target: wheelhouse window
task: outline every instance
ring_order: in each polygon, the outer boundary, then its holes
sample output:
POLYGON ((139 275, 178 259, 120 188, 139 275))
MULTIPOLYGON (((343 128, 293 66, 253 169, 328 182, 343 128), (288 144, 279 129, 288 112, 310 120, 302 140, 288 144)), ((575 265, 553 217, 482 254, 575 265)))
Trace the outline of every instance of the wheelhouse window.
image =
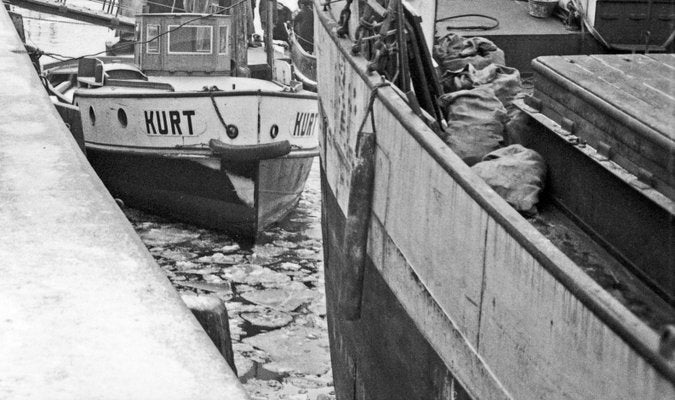
POLYGON ((229 52, 229 35, 228 37, 229 30, 227 25, 221 25, 223 26, 219 26, 219 54, 228 54, 229 52))
POLYGON ((147 44, 147 53, 159 54, 160 50, 160 39, 156 37, 160 35, 159 29, 159 25, 147 25, 147 40, 149 41, 147 44))
POLYGON ((207 54, 212 52, 212 26, 183 26, 179 28, 178 25, 170 25, 168 37, 169 45, 169 53, 202 53, 207 54))

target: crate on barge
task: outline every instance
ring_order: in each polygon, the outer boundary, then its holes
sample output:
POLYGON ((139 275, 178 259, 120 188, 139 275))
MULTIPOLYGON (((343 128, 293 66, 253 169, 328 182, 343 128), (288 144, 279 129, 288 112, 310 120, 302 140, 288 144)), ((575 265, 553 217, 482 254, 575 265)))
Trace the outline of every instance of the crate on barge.
POLYGON ((549 192, 556 202, 610 249, 615 255, 672 304, 675 300, 675 278, 672 272, 675 230, 672 205, 675 198, 675 135, 672 128, 675 124, 675 87, 670 83, 674 74, 675 58, 672 54, 654 55, 628 55, 554 56, 540 57, 533 61, 535 76, 534 95, 526 101, 544 116, 558 124, 562 144, 549 140, 533 141, 534 149, 549 154, 549 192), (570 163, 570 152, 553 152, 543 147, 576 145, 579 159, 570 163), (610 198, 605 197, 607 193, 616 193, 610 198))

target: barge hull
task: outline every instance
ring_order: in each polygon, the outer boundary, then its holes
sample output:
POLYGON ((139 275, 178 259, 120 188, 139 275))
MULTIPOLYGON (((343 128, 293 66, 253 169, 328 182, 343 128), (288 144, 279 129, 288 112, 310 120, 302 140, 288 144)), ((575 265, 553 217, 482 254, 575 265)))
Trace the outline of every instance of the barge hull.
POLYGON ((351 41, 335 37, 337 10, 318 11, 320 25, 317 30, 318 88, 322 117, 321 154, 324 202, 324 246, 330 335, 337 400, 378 398, 382 391, 387 399, 448 399, 442 380, 457 381, 467 396, 474 399, 595 399, 599 397, 618 399, 654 399, 675 398, 675 367, 658 354, 659 336, 598 285, 483 182, 412 112, 396 89, 381 85, 379 77, 366 75, 366 60, 350 56, 351 41), (343 243, 354 169, 357 162, 359 128, 371 118, 376 139, 373 197, 370 207, 360 320, 348 321, 343 316, 344 287, 351 286, 343 243), (430 360, 427 368, 409 360, 417 356, 418 350, 423 364, 430 360), (395 371, 382 369, 390 363, 395 371))
MULTIPOLYGON (((367 258, 364 276, 364 295, 362 307, 362 318, 358 321, 345 321, 338 317, 341 311, 337 301, 339 289, 337 285, 326 285, 327 309, 334 381, 340 400, 368 399, 373 400, 411 399, 470 399, 452 375, 429 343, 421 333, 382 277, 370 258, 367 258)), ((340 238, 345 226, 346 219, 325 179, 325 173, 322 169, 322 217, 332 223, 323 225, 324 255, 329 266, 325 268, 326 282, 343 282, 351 278, 345 274, 347 263, 340 238)))

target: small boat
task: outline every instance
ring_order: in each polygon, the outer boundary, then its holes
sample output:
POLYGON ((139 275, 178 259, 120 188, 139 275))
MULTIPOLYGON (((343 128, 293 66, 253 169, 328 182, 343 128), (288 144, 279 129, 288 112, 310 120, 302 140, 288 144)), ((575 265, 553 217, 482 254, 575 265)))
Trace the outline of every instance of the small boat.
POLYGON ((318 124, 316 94, 302 90, 298 82, 281 83, 271 79, 254 79, 249 75, 269 77, 280 69, 270 68, 270 56, 255 48, 262 62, 251 60, 247 47, 246 22, 236 17, 244 12, 229 15, 186 13, 144 13, 137 16, 137 43, 133 60, 121 57, 84 58, 75 66, 54 68, 47 72, 52 93, 63 103, 71 103, 79 109, 87 157, 109 191, 127 205, 174 217, 203 226, 219 229, 252 239, 263 229, 286 215, 298 201, 314 158, 318 153, 316 130, 318 124))
MULTIPOLYGON (((532 65, 536 75, 533 94, 512 103, 522 126, 519 147, 536 151, 548 164, 537 214, 520 213, 504 199, 498 185, 488 185, 475 166, 494 160, 483 156, 474 167, 448 140, 473 136, 463 120, 438 105, 439 96, 451 103, 458 93, 441 91, 429 45, 437 16, 435 1, 369 0, 316 8, 316 48, 319 104, 324 253, 328 325, 335 389, 338 400, 447 399, 675 399, 675 184, 672 158, 675 153, 672 72, 674 55, 544 56, 532 65)), ((500 37, 522 53, 510 58, 528 65, 533 49, 561 51, 547 43, 588 38, 564 32, 566 39, 522 35, 527 25, 554 24, 552 20, 534 19, 519 2, 466 2, 473 13, 498 11, 502 30, 493 32, 496 38, 506 30, 503 8, 514 8, 516 35, 500 37)), ((448 2, 443 5, 455 15, 461 2, 448 2)), ((465 90, 468 99, 477 99, 478 88, 465 90)), ((457 52, 474 54, 460 41, 457 52)), ((483 109, 492 113, 503 105, 483 109)))

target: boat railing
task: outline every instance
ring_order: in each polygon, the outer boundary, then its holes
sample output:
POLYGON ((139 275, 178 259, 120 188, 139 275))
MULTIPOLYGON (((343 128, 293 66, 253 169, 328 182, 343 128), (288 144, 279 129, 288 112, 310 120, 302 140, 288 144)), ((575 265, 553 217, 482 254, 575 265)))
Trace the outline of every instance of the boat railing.
POLYGON ((141 88, 159 90, 173 92, 175 91, 174 87, 170 84, 162 82, 158 82, 138 80, 112 79, 105 79, 105 86, 129 87, 130 88, 141 88))

